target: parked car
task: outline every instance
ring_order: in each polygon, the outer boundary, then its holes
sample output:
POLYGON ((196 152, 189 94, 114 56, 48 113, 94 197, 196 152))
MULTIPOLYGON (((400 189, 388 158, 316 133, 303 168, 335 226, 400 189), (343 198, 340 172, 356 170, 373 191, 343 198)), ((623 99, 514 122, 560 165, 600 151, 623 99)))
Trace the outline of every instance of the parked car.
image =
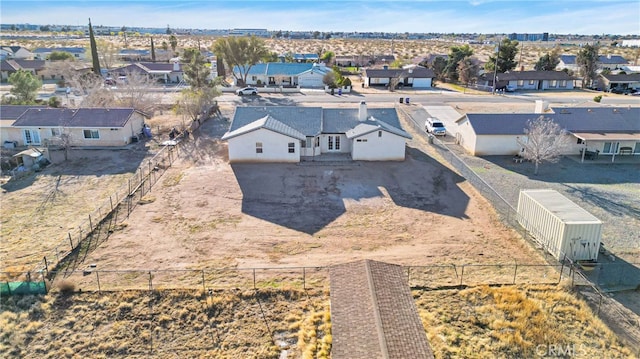
POLYGON ((434 135, 446 136, 446 129, 444 125, 441 121, 436 118, 427 118, 426 122, 425 123, 425 131, 434 135))
POLYGON ((247 87, 243 88, 236 90, 236 94, 239 96, 246 95, 257 95, 258 91, 257 88, 251 87, 247 87))

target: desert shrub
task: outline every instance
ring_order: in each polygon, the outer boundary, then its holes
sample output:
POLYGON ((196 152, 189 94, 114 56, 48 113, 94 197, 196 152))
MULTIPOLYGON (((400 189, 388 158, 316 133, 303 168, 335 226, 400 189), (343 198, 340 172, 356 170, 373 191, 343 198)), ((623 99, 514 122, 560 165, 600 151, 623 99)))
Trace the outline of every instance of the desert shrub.
POLYGON ((57 286, 60 292, 63 293, 71 293, 75 291, 75 283, 72 282, 68 280, 63 280, 59 282, 57 286))
POLYGON ((595 96, 593 99, 594 102, 599 103, 601 102, 602 96, 603 95, 597 95, 599 96, 595 96))

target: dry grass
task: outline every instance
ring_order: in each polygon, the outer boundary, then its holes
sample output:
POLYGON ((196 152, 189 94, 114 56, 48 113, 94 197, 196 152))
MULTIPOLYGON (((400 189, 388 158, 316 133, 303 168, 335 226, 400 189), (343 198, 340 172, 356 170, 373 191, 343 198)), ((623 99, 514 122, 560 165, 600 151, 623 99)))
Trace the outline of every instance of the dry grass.
POLYGON ((112 358, 116 357, 139 358, 153 357, 278 358, 282 349, 287 349, 293 358, 311 354, 314 358, 328 358, 330 343, 327 293, 291 290, 261 290, 257 291, 225 291, 206 293, 195 291, 142 291, 65 294, 42 296, 14 297, 3 299, 0 317, 0 358, 62 358, 71 357, 112 358))
MULTIPOLYGON (((256 291, 229 290, 208 292, 176 290, 60 294, 3 298, 0 316, 0 356, 8 358, 56 358, 77 357, 110 358, 118 357, 137 358, 156 357, 277 358, 284 349, 290 358, 329 358, 332 342, 328 292, 285 289, 256 291)), ((499 358, 536 357, 553 345, 559 348, 573 348, 575 357, 594 358, 630 358, 634 355, 621 345, 615 336, 590 310, 587 305, 562 286, 534 285, 497 287, 481 286, 460 290, 414 291, 414 296, 430 342, 437 358, 486 358, 488 352, 499 358)))
POLYGON ((430 342, 438 358, 484 358, 488 352, 502 358, 517 358, 541 356, 550 348, 572 349, 579 357, 590 358, 602 357, 613 358, 630 358, 633 354, 619 342, 615 335, 592 313, 587 304, 561 286, 543 285, 511 286, 497 287, 481 286, 462 290, 414 291, 414 296, 430 342))

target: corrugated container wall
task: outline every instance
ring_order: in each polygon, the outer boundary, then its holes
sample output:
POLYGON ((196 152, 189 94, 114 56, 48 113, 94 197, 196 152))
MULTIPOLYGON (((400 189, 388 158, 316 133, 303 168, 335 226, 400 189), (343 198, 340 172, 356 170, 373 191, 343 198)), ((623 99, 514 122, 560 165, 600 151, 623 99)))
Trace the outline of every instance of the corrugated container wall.
POLYGON ((562 261, 565 257, 574 261, 581 260, 597 260, 601 238, 601 230, 602 222, 594 216, 556 191, 552 190, 521 190, 518 203, 518 222, 534 237, 537 242, 557 259, 562 261))

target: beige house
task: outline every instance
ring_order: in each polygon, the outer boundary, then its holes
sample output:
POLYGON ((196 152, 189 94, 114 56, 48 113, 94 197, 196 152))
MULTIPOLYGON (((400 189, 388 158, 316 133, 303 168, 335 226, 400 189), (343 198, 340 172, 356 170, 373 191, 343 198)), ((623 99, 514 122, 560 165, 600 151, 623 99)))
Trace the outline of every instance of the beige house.
MULTIPOLYGON (((23 111, 24 106, 18 106, 22 108, 9 109, 8 112, 22 112, 11 125, 7 126, 11 119, 4 120, 4 114, 2 124, 2 137, 6 144, 17 147, 54 145, 60 142, 65 134, 70 136, 70 144, 75 147, 121 147, 138 140, 144 126, 145 114, 132 108, 93 108, 71 109, 49 108, 29 108, 23 111)), ((14 106, 2 106, 2 113, 14 106)))

